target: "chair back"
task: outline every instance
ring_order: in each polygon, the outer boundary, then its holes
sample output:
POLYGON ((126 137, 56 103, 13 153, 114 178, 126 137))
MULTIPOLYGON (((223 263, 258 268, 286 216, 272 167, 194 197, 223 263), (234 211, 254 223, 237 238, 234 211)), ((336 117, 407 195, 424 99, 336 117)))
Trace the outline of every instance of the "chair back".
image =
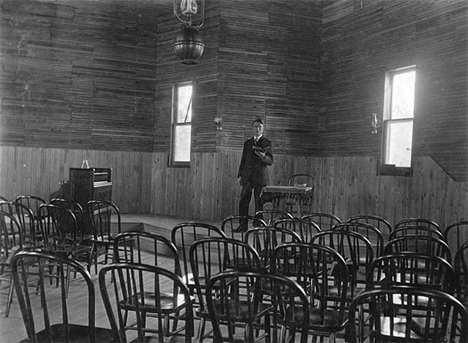
POLYGON ((74 253, 82 241, 82 234, 78 229, 77 218, 71 210, 56 205, 48 204, 43 204, 39 206, 38 218, 39 226, 41 230, 41 234, 44 238, 44 243, 45 247, 48 251, 74 253))
POLYGON ((206 223, 194 222, 189 222, 185 223, 180 223, 173 228, 171 232, 171 241, 177 249, 181 266, 182 276, 192 294, 195 290, 195 285, 191 268, 189 254, 190 246, 196 241, 203 238, 216 237, 226 238, 225 233, 215 226, 206 223))
POLYGON ((276 275, 264 272, 234 271, 226 271, 213 276, 208 282, 206 291, 207 305, 213 327, 214 342, 253 342, 260 338, 264 338, 268 342, 283 342, 294 341, 303 343, 307 342, 310 313, 307 296, 303 288, 293 280, 281 275, 276 275), (261 287, 265 284, 270 284, 272 291, 271 296, 265 297, 261 287), (300 336, 294 340, 295 332, 300 336))
POLYGON ((291 186, 301 186, 314 187, 314 178, 312 175, 304 173, 299 173, 293 175, 288 178, 288 185, 291 186))
POLYGON ((399 237, 410 236, 427 236, 436 238, 445 241, 444 237, 441 231, 435 229, 430 227, 425 226, 411 225, 400 227, 392 231, 389 237, 389 241, 399 237))
POLYGON ((74 213, 77 220, 78 230, 84 233, 82 234, 88 234, 92 232, 88 227, 88 222, 86 216, 85 218, 84 210, 80 203, 75 201, 66 199, 58 198, 52 198, 49 203, 52 204, 63 207, 69 209, 74 213))
POLYGON ((455 277, 453 268, 445 259, 435 256, 431 256, 413 253, 403 252, 379 257, 372 262, 368 276, 368 289, 383 288, 390 288, 394 286, 403 285, 439 290, 451 294, 453 294, 455 277))
POLYGON ((335 250, 345 259, 349 274, 348 300, 352 299, 358 292, 363 290, 367 281, 367 277, 371 263, 374 257, 374 251, 371 242, 360 233, 352 231, 337 229, 339 230, 332 230, 324 231, 314 236, 310 242, 311 243, 330 247, 335 250))
POLYGON ((114 203, 110 201, 100 200, 89 200, 86 205, 86 210, 92 233, 94 240, 103 240, 108 241, 118 234, 122 232, 121 215, 119 207, 114 203))
POLYGON ((468 342, 468 313, 465 307, 454 297, 444 292, 407 286, 399 286, 390 288, 371 290, 358 295, 353 301, 349 309, 348 342, 367 342, 371 336, 373 342, 453 342, 458 335, 460 342, 468 342))
POLYGON ((437 230, 441 232, 442 232, 442 230, 440 226, 435 222, 431 220, 424 218, 405 218, 396 223, 392 231, 397 229, 401 227, 410 226, 423 226, 437 230))
POLYGON ((456 285, 455 293, 457 298, 466 306, 468 306, 468 241, 466 241, 456 252, 454 260, 454 269, 456 281, 455 283, 456 285))
POLYGON ((381 256, 383 254, 384 244, 384 239, 382 233, 376 228, 372 225, 358 222, 346 222, 339 224, 335 225, 332 230, 342 230, 351 231, 359 233, 368 239, 371 244, 373 248, 374 253, 374 257, 381 256))
POLYGON ((96 342, 95 317, 95 289, 90 275, 80 263, 71 259, 32 250, 30 251, 21 251, 14 256, 11 263, 14 283, 19 304, 28 337, 31 342, 96 342), (71 300, 79 297, 81 311, 77 311, 71 304, 71 300), (73 283, 68 286, 68 276, 71 272, 76 275, 73 283), (57 279, 57 286, 50 284, 49 278, 57 279))
POLYGON ((384 239, 384 242, 388 242, 388 238, 392 230, 392 226, 389 221, 388 221, 384 218, 380 216, 374 215, 370 215, 360 214, 350 218, 348 221, 351 222, 358 222, 368 224, 373 226, 379 230, 381 232, 384 239))
POLYGON ((128 231, 119 234, 114 238, 113 245, 113 262, 120 263, 143 264, 156 266, 160 265, 164 265, 166 269, 170 270, 181 277, 181 270, 179 258, 177 250, 173 243, 168 239, 160 235, 145 231, 128 231))
POLYGON ((236 239, 242 241, 244 241, 245 232, 249 229, 256 227, 263 226, 268 226, 262 219, 256 218, 253 216, 248 216, 232 215, 223 219, 221 226, 221 231, 223 231, 228 238, 236 239))
POLYGON ((343 221, 342 220, 336 216, 332 214, 319 212, 314 212, 316 213, 313 213, 302 216, 302 219, 305 220, 311 221, 318 225, 319 226, 321 231, 324 231, 332 229, 335 225, 339 224, 343 221))
POLYGON ((274 227, 288 229, 297 233, 301 238, 302 242, 309 242, 313 236, 321 231, 318 225, 312 221, 298 218, 294 218, 292 219, 284 219, 278 220, 274 223, 274 227))
POLYGON ((247 244, 238 240, 219 237, 213 237, 209 238, 203 238, 196 241, 191 245, 189 253, 190 263, 201 313, 205 311, 205 295, 206 285, 209 279, 216 274, 228 270, 239 270, 256 271, 261 270, 262 266, 259 255, 256 250, 247 244))
POLYGON ((4 266, 9 267, 9 263, 16 252, 22 249, 23 245, 23 232, 20 224, 14 215, 4 212, 0 212, 0 265, 2 268, 2 274, 4 266))
POLYGON ((185 313, 185 326, 177 328, 178 334, 182 334, 186 343, 191 342, 194 331, 193 314, 193 305, 188 288, 180 276, 166 269, 154 266, 139 264, 117 263, 104 266, 99 272, 99 286, 106 311, 113 334, 113 342, 125 343, 132 337, 132 333, 137 335, 137 342, 149 342, 152 335, 159 343, 165 340, 167 331, 165 329, 168 325, 164 323, 168 313, 185 313), (167 292, 171 294, 169 302, 166 302, 167 292))
POLYGON ((449 246, 452 252, 456 252, 463 244, 464 242, 468 241, 468 220, 462 220, 453 223, 446 227, 444 231, 444 240, 449 246))
POLYGON ((405 235, 405 236, 396 238, 389 241, 385 246, 384 250, 384 254, 390 254, 404 252, 413 252, 426 255, 433 256, 438 256, 443 258, 451 264, 451 252, 449 247, 444 241, 434 237, 429 236, 411 235, 405 235))
POLYGON ((305 291, 308 297, 311 308, 312 314, 315 318, 310 324, 309 330, 317 332, 337 332, 342 330, 345 324, 348 278, 348 269, 342 256, 333 249, 321 245, 309 243, 288 243, 277 246, 274 250, 271 267, 272 272, 276 274, 285 276, 297 282, 305 291), (334 317, 334 321, 329 319, 334 317))
POLYGON ((40 197, 32 195, 19 195, 15 200, 15 201, 24 205, 30 209, 36 218, 37 218, 38 213, 40 205, 45 204, 48 202, 44 199, 40 197))
POLYGON ((283 228, 267 227, 259 227, 247 231, 245 235, 245 242, 256 250, 260 256, 263 268, 269 269, 271 264, 272 255, 274 250, 278 245, 286 243, 298 243, 302 242, 301 237, 295 232, 291 230, 283 228))
POLYGON ((21 227, 23 239, 24 246, 38 246, 41 244, 42 240, 38 233, 39 229, 36 222, 35 217, 30 208, 20 203, 9 201, 0 202, 0 211, 8 213, 14 216, 18 221, 21 227))
POLYGON ((288 212, 282 210, 272 209, 267 209, 269 210, 264 210, 258 211, 255 213, 255 217, 259 219, 261 219, 267 224, 264 226, 273 226, 275 222, 275 221, 283 219, 290 219, 294 218, 292 214, 288 212))

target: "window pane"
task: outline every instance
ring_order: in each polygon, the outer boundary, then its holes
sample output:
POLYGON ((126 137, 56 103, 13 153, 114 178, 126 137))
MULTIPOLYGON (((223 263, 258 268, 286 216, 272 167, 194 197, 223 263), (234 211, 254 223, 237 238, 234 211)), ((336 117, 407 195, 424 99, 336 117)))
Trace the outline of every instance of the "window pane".
POLYGON ((386 127, 387 129, 387 147, 385 164, 393 164, 397 167, 411 167, 411 159, 412 139, 413 125, 413 121, 406 121, 404 122, 388 122, 386 127))
POLYGON ((192 94, 192 85, 187 85, 178 87, 177 112, 177 123, 186 123, 191 122, 192 108, 191 104, 192 94))
POLYGON ((190 162, 190 157, 191 135, 191 125, 185 126, 176 126, 174 130, 173 154, 174 162, 190 162))
POLYGON ((415 70, 411 70, 411 71, 395 74, 393 78, 392 91, 391 115, 391 119, 409 118, 413 118, 414 106, 415 78, 416 73, 415 70))

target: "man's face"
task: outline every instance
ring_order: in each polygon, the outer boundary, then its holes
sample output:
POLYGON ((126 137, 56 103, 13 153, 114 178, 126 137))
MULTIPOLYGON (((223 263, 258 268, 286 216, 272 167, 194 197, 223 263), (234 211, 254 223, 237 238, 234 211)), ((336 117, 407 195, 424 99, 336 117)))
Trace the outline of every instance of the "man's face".
POLYGON ((263 134, 264 127, 263 124, 259 123, 260 122, 255 122, 253 125, 253 133, 255 137, 257 137, 263 134))

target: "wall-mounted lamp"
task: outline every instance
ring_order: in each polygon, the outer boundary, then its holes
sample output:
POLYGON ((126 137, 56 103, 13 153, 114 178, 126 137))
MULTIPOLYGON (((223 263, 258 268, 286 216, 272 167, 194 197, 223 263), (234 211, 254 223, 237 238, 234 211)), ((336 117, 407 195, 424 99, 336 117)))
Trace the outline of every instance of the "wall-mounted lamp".
POLYGON ((222 130, 223 128, 222 129, 223 122, 223 118, 219 116, 217 116, 214 118, 214 122, 216 125, 216 129, 218 130, 222 130))
POLYGON ((199 30, 204 23, 205 0, 192 0, 173 0, 173 9, 174 15, 178 21, 184 24, 184 25, 179 31, 173 43, 173 51, 179 58, 182 64, 192 65, 198 63, 199 58, 201 58, 204 52, 205 45, 199 30))
POLYGON ((379 118, 377 113, 372 113, 371 115, 373 116, 371 124, 372 126, 371 134, 377 134, 378 132, 378 128, 380 128, 381 124, 380 118, 379 118))

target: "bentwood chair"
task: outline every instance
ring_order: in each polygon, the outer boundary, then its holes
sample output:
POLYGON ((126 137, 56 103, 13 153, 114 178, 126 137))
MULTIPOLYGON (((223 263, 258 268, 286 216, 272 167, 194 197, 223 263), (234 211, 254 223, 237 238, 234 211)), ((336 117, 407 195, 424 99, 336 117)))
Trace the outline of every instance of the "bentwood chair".
POLYGON ((12 259, 11 265, 16 292, 28 338, 21 342, 72 342, 76 343, 87 342, 110 342, 112 338, 112 332, 108 329, 100 328, 95 326, 95 307, 96 299, 94 285, 90 275, 84 267, 77 261, 38 251, 31 250, 18 252, 12 259), (53 287, 44 282, 50 275, 49 265, 58 266, 58 273, 53 275, 59 282, 58 287, 53 287), (74 285, 68 285, 66 270, 70 270, 77 275, 74 285), (71 299, 75 299, 80 298, 80 306, 79 311, 71 305, 71 299), (36 287, 31 287, 31 279, 37 280, 36 287))
POLYGON ((309 242, 313 236, 321 231, 318 225, 311 221, 297 218, 291 219, 284 219, 278 220, 274 223, 274 227, 279 228, 288 229, 295 232, 299 234, 303 242, 309 242))
POLYGON ((456 342, 456 336, 460 336, 458 342, 468 342, 468 313, 465 307, 454 297, 444 292, 431 289, 424 289, 407 286, 397 286, 397 287, 377 289, 364 292, 354 299, 349 309, 348 342, 456 342), (420 302, 418 307, 413 305, 417 299, 425 299, 424 304, 420 302), (406 299, 402 303, 401 299, 406 299))
POLYGON ((287 277, 264 272, 234 271, 226 271, 213 276, 208 283, 206 291, 207 306, 213 328, 214 337, 213 342, 253 342, 257 341, 274 342, 291 342, 297 332, 300 337, 294 341, 302 343, 307 342, 310 315, 308 298, 303 288, 296 282, 287 277), (271 284, 271 296, 266 299, 262 291, 262 285, 271 284), (295 321, 298 317, 301 320, 295 321))
POLYGON ((388 242, 388 238, 392 230, 392 226, 389 221, 388 221, 384 218, 380 216, 374 215, 359 214, 359 215, 354 216, 349 219, 348 222, 358 222, 368 224, 373 226, 379 230, 381 232, 384 239, 384 242, 388 242))
POLYGON ((461 220, 453 223, 447 226, 444 231, 444 237, 445 241, 449 246, 452 252, 454 253, 462 246, 464 242, 468 241, 468 220, 461 220))
POLYGON ((451 264, 451 252, 449 247, 444 241, 437 238, 432 237, 428 236, 412 235, 408 235, 406 236, 400 237, 390 240, 385 246, 384 250, 384 254, 390 254, 402 252, 413 252, 426 255, 433 256, 437 256, 441 257, 445 259, 451 264))
POLYGON ((114 237, 122 232, 121 223, 121 213, 119 207, 114 203, 110 201, 100 200, 89 200, 86 205, 86 210, 91 229, 91 234, 89 239, 87 239, 87 243, 91 246, 88 264, 90 267, 93 263, 96 273, 98 264, 108 264, 109 260, 112 261, 114 242, 114 237), (99 261, 99 256, 104 256, 103 261, 99 261))
MULTIPOLYGON (((308 243, 289 243, 277 246, 274 250, 271 269, 273 273, 287 277, 297 282, 306 292, 309 302, 309 326, 308 331, 310 336, 329 336, 329 342, 335 342, 337 332, 343 331, 346 324, 346 309, 348 278, 348 271, 344 258, 334 250, 325 246, 308 243)), ((298 312, 289 325, 297 325, 297 331, 302 325, 303 316, 298 312)))
POLYGON ((431 220, 424 218, 406 218, 397 222, 394 226, 392 231, 402 227, 409 226, 418 226, 422 227, 423 226, 442 232, 442 230, 440 226, 435 222, 431 220))
POLYGON ((455 283, 455 277, 453 268, 445 259, 435 256, 431 256, 408 252, 402 252, 379 257, 372 262, 368 276, 367 290, 379 288, 388 288, 401 285, 413 286, 419 288, 434 289, 453 294, 455 283))
POLYGON ((190 246, 196 241, 203 238, 216 237, 227 238, 224 232, 216 226, 205 223, 193 222, 188 222, 186 223, 180 223, 173 228, 171 232, 171 241, 178 250, 179 258, 181 267, 182 277, 184 281, 187 285, 192 295, 195 293, 195 285, 191 268, 189 254, 190 246))
POLYGON ((263 226, 268 226, 262 219, 256 218, 253 216, 248 216, 232 215, 223 219, 221 226, 221 231, 223 231, 228 238, 236 239, 244 241, 245 232, 249 229, 256 227, 263 226), (241 221, 246 222, 246 229, 243 229, 241 225, 241 221))
POLYGON ((8 286, 5 317, 9 316, 11 306, 13 299, 13 285, 11 267, 11 261, 15 254, 23 248, 23 240, 22 229, 19 223, 13 215, 5 212, 0 212, 0 284, 6 281, 9 285, 8 286))
POLYGON ((311 243, 330 247, 335 250, 345 259, 349 274, 348 296, 348 301, 351 301, 354 297, 365 289, 370 265, 374 258, 374 251, 371 242, 361 234, 357 232, 345 230, 328 230, 315 235, 310 242, 311 243))
POLYGON ((228 270, 237 270, 258 271, 262 269, 259 255, 252 247, 241 241, 229 238, 215 237, 196 240, 191 246, 189 253, 192 273, 195 284, 199 307, 196 309, 196 313, 200 320, 198 337, 198 341, 202 342, 205 338, 210 337, 210 332, 205 335, 205 322, 210 319, 206 306, 205 292, 207 283, 210 278, 219 273, 228 270))
POLYGON ((315 212, 317 213, 313 213, 306 215, 302 216, 301 219, 304 220, 311 221, 318 225, 321 231, 324 231, 332 229, 335 225, 342 223, 342 220, 336 216, 332 214, 320 212, 315 212))
POLYGON ((115 263, 104 266, 99 272, 99 285, 102 297, 113 335, 113 342, 125 343, 130 340, 134 342, 162 342, 169 336, 182 336, 184 341, 188 343, 192 341, 194 331, 193 308, 192 298, 186 285, 180 276, 164 268, 142 264, 115 263), (176 327, 171 333, 166 330, 171 326, 168 322, 173 315, 183 316, 185 325, 176 327), (171 293, 171 301, 167 301, 167 293, 171 293), (127 314, 133 317, 128 321, 132 324, 127 324, 127 314))
MULTIPOLYGON (((142 264, 156 266, 161 266, 177 275, 181 276, 181 269, 177 249, 170 240, 160 235, 145 231, 126 231, 115 236, 113 250, 114 255, 112 260, 116 263, 121 263, 142 264)), ((176 330, 180 317, 177 313, 167 313, 173 317, 173 328, 164 327, 168 335, 172 333, 176 330)), ((160 295, 165 298, 159 301, 166 305, 174 303, 174 294, 167 292, 160 295)), ((124 314, 124 324, 127 325, 128 313, 124 314)), ((165 319, 166 325, 169 325, 169 317, 165 319)), ((148 293, 146 296, 150 296, 148 293)))

